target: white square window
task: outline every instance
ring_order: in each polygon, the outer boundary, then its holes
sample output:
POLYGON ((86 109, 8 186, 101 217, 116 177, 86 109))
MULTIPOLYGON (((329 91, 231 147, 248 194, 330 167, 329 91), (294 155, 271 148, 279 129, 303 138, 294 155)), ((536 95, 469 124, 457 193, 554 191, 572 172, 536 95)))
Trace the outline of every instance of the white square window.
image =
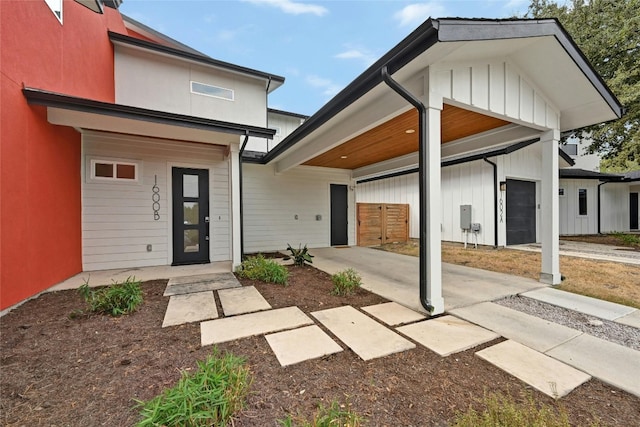
POLYGON ((108 181, 131 182, 138 182, 140 166, 138 162, 132 161, 109 160, 103 159, 91 159, 88 163, 89 169, 90 167, 89 179, 95 181, 108 181))
POLYGON ((227 100, 234 101, 234 92, 233 90, 220 87, 212 85, 191 81, 191 92, 196 94, 213 97, 227 100))

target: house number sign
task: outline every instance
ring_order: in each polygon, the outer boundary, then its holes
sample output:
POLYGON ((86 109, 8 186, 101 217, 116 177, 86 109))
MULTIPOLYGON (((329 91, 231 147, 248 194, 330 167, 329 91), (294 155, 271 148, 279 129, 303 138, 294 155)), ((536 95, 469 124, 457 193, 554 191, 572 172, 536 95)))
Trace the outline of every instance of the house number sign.
POLYGON ((154 220, 159 220, 160 218, 159 209, 160 211, 160 197, 159 188, 157 185, 157 175, 154 176, 155 180, 154 184, 152 188, 152 207, 154 215, 154 220))

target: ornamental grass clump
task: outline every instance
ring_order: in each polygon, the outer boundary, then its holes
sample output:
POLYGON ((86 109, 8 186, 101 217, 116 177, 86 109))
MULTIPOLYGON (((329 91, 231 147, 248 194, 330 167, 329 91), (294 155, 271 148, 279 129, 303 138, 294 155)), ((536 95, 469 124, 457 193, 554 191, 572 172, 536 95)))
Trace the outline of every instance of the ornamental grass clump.
POLYGON ((351 295, 362 286, 361 277, 358 272, 353 269, 349 268, 338 272, 332 275, 333 288, 331 292, 333 295, 344 296, 351 295))
POLYGON ((350 404, 341 404, 334 400, 328 407, 320 404, 311 422, 301 417, 294 417, 290 415, 283 420, 277 420, 282 427, 332 427, 336 426, 345 427, 362 427, 364 422, 361 416, 351 409, 350 404))
POLYGON ((287 280, 289 272, 286 267, 273 260, 264 258, 263 254, 258 254, 257 256, 247 257, 236 270, 236 274, 240 277, 252 280, 257 280, 269 283, 273 283, 287 286, 287 280))
POLYGON ((115 282, 109 286, 94 289, 90 288, 87 280, 79 289, 80 293, 89 307, 89 311, 95 313, 103 313, 116 317, 134 312, 143 301, 142 291, 140 286, 141 282, 132 277, 128 277, 123 283, 115 282))
POLYGON ((142 420, 136 425, 140 427, 153 426, 164 426, 168 427, 179 426, 189 427, 210 426, 228 426, 234 415, 238 413, 246 404, 246 399, 252 380, 251 372, 243 359, 228 353, 221 356, 216 348, 213 353, 203 362, 198 362, 198 368, 194 373, 183 372, 178 384, 152 399, 146 402, 138 401, 138 406, 141 410, 142 420))

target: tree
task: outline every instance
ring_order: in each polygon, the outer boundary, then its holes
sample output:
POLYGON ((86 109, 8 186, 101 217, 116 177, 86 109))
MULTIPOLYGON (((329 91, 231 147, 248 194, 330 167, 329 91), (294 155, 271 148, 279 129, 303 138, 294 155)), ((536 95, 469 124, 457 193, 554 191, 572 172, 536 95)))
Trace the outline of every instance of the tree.
POLYGON ((531 18, 557 18, 571 36, 590 62, 625 108, 626 112, 621 119, 573 131, 574 135, 590 134, 593 141, 589 148, 590 152, 597 152, 603 155, 603 165, 621 170, 640 167, 640 96, 640 0, 571 0, 559 5, 554 1, 548 0, 531 0, 526 17, 531 18))

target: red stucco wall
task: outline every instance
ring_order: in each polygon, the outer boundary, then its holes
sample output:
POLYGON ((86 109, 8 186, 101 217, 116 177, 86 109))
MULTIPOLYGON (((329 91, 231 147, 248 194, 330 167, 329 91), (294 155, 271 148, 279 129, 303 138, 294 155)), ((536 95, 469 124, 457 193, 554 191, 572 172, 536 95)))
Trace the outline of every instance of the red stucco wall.
POLYGON ((73 128, 51 125, 46 121, 46 108, 28 105, 21 91, 24 86, 109 102, 114 102, 113 48, 107 36, 107 30, 126 33, 121 17, 116 10, 105 8, 104 14, 97 14, 72 0, 64 0, 62 26, 43 0, 1 0, 0 5, 0 144, 0 310, 9 307, 81 271, 81 136, 73 128))

